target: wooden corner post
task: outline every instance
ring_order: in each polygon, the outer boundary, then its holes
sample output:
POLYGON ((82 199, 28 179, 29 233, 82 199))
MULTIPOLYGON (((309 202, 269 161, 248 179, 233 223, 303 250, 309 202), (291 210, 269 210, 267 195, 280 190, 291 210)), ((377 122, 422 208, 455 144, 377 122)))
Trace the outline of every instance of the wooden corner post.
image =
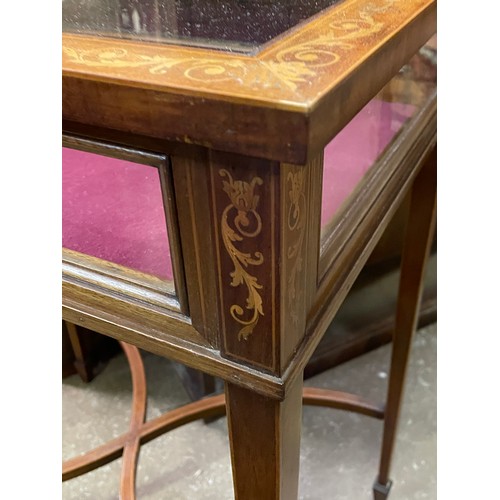
MULTIPOLYGON (((289 363, 293 363, 294 354, 304 337, 307 311, 316 286, 319 246, 322 161, 318 159, 307 165, 299 166, 211 151, 210 160, 210 179, 215 252, 218 279, 217 288, 221 325, 219 345, 223 356, 256 370, 280 377, 289 363)), ((289 500, 297 497, 300 443, 302 378, 299 374, 294 380, 288 381, 283 402, 268 398, 232 383, 226 383, 226 393, 236 499, 289 500)))

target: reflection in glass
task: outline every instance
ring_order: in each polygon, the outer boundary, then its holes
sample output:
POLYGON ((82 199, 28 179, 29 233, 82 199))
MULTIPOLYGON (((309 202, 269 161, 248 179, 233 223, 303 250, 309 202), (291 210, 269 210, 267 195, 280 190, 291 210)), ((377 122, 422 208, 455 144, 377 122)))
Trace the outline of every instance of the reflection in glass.
POLYGON ((294 0, 277 2, 270 0, 62 0, 63 32, 82 33, 161 42, 180 43, 199 46, 211 46, 228 50, 251 50, 272 39, 340 0, 294 0))
POLYGON ((63 148, 62 157, 63 247, 140 271, 167 280, 173 280, 173 274, 164 208, 158 169, 154 167, 67 148, 63 148))
POLYGON ((431 44, 426 46, 406 65, 400 71, 373 100, 369 102, 325 148, 324 155, 321 222, 322 226, 322 236, 328 232, 328 226, 343 204, 350 196, 363 177, 409 121, 423 105, 436 88, 436 53, 431 44))

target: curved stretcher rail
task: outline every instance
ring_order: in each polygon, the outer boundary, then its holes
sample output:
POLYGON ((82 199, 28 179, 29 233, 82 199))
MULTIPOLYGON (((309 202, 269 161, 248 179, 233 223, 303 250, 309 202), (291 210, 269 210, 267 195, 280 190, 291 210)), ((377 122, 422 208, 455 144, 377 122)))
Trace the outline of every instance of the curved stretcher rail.
MULTIPOLYGON (((131 368, 133 387, 133 407, 129 431, 82 455, 63 462, 62 480, 66 481, 96 469, 118 458, 123 455, 123 459, 120 491, 122 499, 135 499, 135 480, 137 463, 140 446, 169 431, 201 418, 211 418, 224 415, 226 411, 225 394, 208 397, 172 410, 148 422, 144 422, 147 396, 145 372, 139 350, 135 347, 120 341, 131 368)), ((328 407, 357 413, 379 419, 384 419, 384 409, 356 395, 339 391, 306 387, 303 391, 303 403, 307 405, 328 407)))

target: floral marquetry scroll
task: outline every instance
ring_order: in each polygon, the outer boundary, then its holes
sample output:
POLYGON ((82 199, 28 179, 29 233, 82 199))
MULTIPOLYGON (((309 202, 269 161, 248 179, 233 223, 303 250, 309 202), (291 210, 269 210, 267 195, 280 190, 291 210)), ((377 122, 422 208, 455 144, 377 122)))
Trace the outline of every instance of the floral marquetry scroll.
POLYGON ((281 163, 280 196, 281 229, 280 254, 281 254, 280 275, 281 297, 279 306, 280 312, 280 363, 282 368, 286 367, 289 361, 300 345, 305 334, 307 312, 311 306, 311 300, 317 288, 317 271, 319 251, 319 222, 318 213, 321 205, 322 157, 318 156, 303 166, 281 163))
POLYGON ((297 285, 297 277, 303 268, 303 261, 302 252, 305 230, 306 204, 306 199, 304 191, 305 184, 304 177, 305 171, 302 169, 294 172, 289 172, 287 178, 289 189, 288 193, 289 199, 287 218, 287 225, 290 232, 297 236, 290 245, 287 250, 287 257, 292 263, 289 273, 288 282, 288 298, 290 310, 290 314, 295 324, 298 322, 298 315, 297 310, 294 306, 295 302, 299 300, 302 292, 297 285))
POLYGON ((254 238, 260 234, 262 227, 261 217, 257 210, 259 197, 255 192, 256 186, 263 184, 261 177, 254 177, 250 183, 242 181, 234 181, 230 173, 224 169, 220 169, 219 174, 227 179, 223 181, 223 188, 231 202, 224 210, 221 219, 221 229, 224 246, 234 265, 234 270, 230 273, 231 279, 231 286, 236 287, 244 284, 248 290, 248 296, 246 300, 245 308, 250 314, 245 316, 245 311, 241 305, 231 304, 230 311, 232 318, 242 326, 238 334, 238 339, 246 340, 253 331, 259 319, 259 315, 264 315, 261 296, 259 291, 263 287, 251 273, 247 270, 249 266, 260 266, 264 260, 263 254, 258 251, 251 253, 241 251, 237 248, 236 244, 246 238, 254 238))
POLYGON ((255 158, 248 159, 221 153, 213 153, 211 160, 211 181, 218 281, 218 296, 221 325, 221 351, 225 357, 274 373, 280 374, 300 344, 305 333, 308 298, 316 287, 319 235, 319 212, 321 200, 321 156, 304 166, 266 161, 255 158))
POLYGON ((128 50, 117 45, 102 49, 83 49, 77 50, 73 47, 63 47, 64 54, 71 62, 93 68, 123 69, 136 70, 142 67, 152 75, 163 75, 174 69, 178 70, 177 75, 194 82, 222 82, 237 78, 242 78, 247 72, 244 61, 233 58, 228 60, 221 58, 194 58, 188 55, 183 56, 176 53, 163 56, 157 54, 141 53, 132 48, 128 50))
MULTIPOLYGON (((163 85, 167 80, 169 86, 190 87, 196 82, 196 91, 217 89, 225 94, 230 90, 242 97, 273 101, 277 98, 289 102, 302 102, 302 97, 313 98, 325 91, 325 83, 329 88, 352 64, 353 60, 360 56, 364 46, 383 40, 398 23, 398 18, 406 19, 404 4, 395 0, 376 0, 370 3, 363 0, 352 0, 348 2, 341 2, 327 14, 309 23, 300 31, 289 30, 285 35, 251 57, 245 57, 229 51, 204 51, 199 48, 140 43, 101 37, 92 38, 65 34, 63 49, 63 62, 68 71, 85 72, 89 69, 103 76, 115 76, 118 70, 132 80, 139 80, 147 84, 163 85), (318 89, 316 84, 318 80, 322 82, 318 89), (165 80, 163 75, 168 75, 169 79, 165 80)), ((429 0, 412 0, 410 8, 417 10, 426 8, 429 0)))
POLYGON ((281 171, 278 163, 255 158, 245 158, 220 152, 212 152, 210 160, 210 172, 217 281, 217 300, 219 304, 220 324, 219 329, 221 352, 224 357, 273 373, 278 371, 279 357, 277 346, 279 331, 279 303, 276 307, 281 285, 279 278, 279 258, 280 254, 279 223, 281 212, 279 201, 281 171))

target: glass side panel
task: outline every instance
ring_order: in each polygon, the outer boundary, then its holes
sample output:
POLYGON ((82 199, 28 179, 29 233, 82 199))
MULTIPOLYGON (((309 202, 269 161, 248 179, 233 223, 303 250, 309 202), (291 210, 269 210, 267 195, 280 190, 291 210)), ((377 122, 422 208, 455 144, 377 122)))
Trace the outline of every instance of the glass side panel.
POLYGON ((251 0, 62 0, 62 24, 64 32, 99 35, 150 41, 213 47, 231 51, 251 51, 340 0, 293 0, 289 1, 251 0))
POLYGON ((62 190, 63 214, 62 231, 63 247, 124 266, 169 281, 173 281, 173 273, 164 207, 158 168, 63 147, 62 156, 62 190))
POLYGON ((326 147, 324 151, 321 222, 322 226, 322 238, 328 233, 330 225, 341 207, 348 199, 365 175, 392 143, 436 89, 436 53, 433 40, 421 50, 384 88, 375 98, 370 101, 326 147))

